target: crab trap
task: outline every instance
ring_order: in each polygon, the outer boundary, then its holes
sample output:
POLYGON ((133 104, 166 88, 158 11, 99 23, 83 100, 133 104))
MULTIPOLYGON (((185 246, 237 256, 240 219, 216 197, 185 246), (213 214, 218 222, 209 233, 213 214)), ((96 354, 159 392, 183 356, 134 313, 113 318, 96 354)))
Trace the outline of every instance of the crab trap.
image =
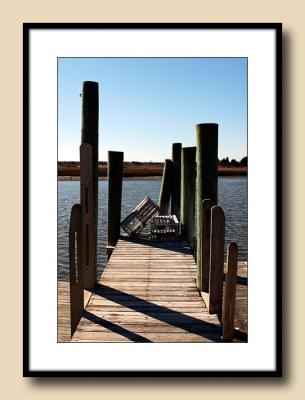
POLYGON ((129 236, 133 236, 140 232, 145 226, 150 219, 159 211, 159 207, 147 196, 121 223, 122 228, 129 236))
POLYGON ((180 238, 181 234, 181 224, 175 215, 167 215, 165 216, 156 216, 151 219, 150 224, 150 239, 157 240, 176 240, 180 238))

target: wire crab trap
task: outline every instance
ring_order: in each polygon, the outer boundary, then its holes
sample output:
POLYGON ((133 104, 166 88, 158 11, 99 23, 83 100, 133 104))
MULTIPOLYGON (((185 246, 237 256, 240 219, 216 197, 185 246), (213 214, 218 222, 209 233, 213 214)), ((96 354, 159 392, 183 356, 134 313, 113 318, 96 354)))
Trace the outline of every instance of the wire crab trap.
POLYGON ((159 210, 158 205, 153 202, 147 195, 144 200, 121 222, 121 227, 129 236, 133 236, 137 234, 144 228, 147 223, 159 210))
POLYGON ((177 219, 176 215, 166 215, 164 216, 156 216, 151 219, 150 226, 150 239, 155 240, 162 240, 166 241, 177 240, 181 237, 181 224, 177 219))

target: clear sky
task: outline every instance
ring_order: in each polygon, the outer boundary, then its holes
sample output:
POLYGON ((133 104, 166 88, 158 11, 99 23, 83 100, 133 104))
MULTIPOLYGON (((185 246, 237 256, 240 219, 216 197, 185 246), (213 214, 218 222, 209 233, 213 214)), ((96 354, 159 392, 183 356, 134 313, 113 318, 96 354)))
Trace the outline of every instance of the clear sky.
POLYGON ((60 58, 58 62, 58 160, 63 161, 78 161, 81 132, 81 100, 82 82, 88 80, 99 82, 99 161, 107 161, 107 150, 124 151, 124 161, 162 161, 166 158, 171 158, 171 147, 173 142, 181 142, 183 146, 195 146, 195 124, 200 123, 219 123, 219 146, 218 155, 220 159, 227 156, 238 160, 247 155, 247 60, 243 58, 60 58))

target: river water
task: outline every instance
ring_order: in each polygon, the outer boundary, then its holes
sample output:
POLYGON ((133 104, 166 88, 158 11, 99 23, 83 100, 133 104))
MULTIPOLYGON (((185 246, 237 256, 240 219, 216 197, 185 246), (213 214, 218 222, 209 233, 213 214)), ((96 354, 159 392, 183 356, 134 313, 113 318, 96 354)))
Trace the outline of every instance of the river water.
MULTIPOLYGON (((231 241, 236 241, 239 248, 239 261, 247 261, 248 230, 248 220, 247 215, 248 211, 247 192, 247 178, 243 177, 218 177, 218 203, 223 208, 226 218, 226 227, 225 238, 226 244, 231 241)), ((69 266, 68 249, 68 239, 69 223, 71 208, 75 203, 79 203, 80 181, 58 181, 58 188, 58 280, 65 281, 69 280, 68 270, 69 266)), ((147 196, 156 202, 158 201, 161 180, 123 180, 122 209, 121 215, 122 219, 126 216, 147 196)), ((107 201, 107 181, 99 181, 98 240, 98 252, 97 256, 98 268, 98 276, 102 273, 107 260, 106 253, 107 201)))

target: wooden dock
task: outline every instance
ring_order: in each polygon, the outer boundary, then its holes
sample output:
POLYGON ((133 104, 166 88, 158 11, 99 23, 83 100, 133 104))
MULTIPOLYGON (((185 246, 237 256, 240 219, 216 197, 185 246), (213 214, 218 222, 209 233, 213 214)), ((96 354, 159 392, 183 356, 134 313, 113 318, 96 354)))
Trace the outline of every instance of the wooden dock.
MULTIPOLYGON (((220 342, 222 333, 221 324, 217 316, 209 314, 206 306, 196 286, 196 266, 194 258, 185 242, 154 242, 137 239, 133 240, 121 237, 116 246, 100 280, 91 294, 77 329, 71 341, 69 314, 69 284, 59 283, 58 302, 58 341, 63 342, 69 341, 78 342, 220 342)), ((244 340, 246 336, 247 324, 247 269, 245 263, 239 263, 237 282, 237 291, 235 321, 235 329, 244 335, 237 335, 237 340, 244 340)))
POLYGON ((80 204, 72 205, 69 229, 69 251, 70 285, 59 284, 58 341, 89 342, 229 342, 235 340, 247 340, 247 274, 245 266, 238 263, 238 247, 236 242, 229 243, 227 250, 227 263, 224 259, 225 233, 225 213, 218 203, 218 185, 217 176, 218 154, 218 123, 196 124, 196 146, 182 148, 182 143, 172 143, 172 159, 165 160, 158 206, 147 197, 121 222, 122 185, 124 152, 108 151, 108 180, 107 253, 110 258, 101 278, 97 283, 98 181, 98 82, 85 81, 83 85, 82 100, 82 137, 80 149, 80 204), (149 240, 140 237, 140 230, 151 220, 149 240), (120 236, 122 227, 129 237, 120 236), (152 218, 158 213, 160 220, 153 222, 152 218), (197 216, 197 236, 195 232, 195 212, 197 216), (172 208, 172 216, 169 210, 170 203, 172 208), (195 250, 196 263, 193 255, 195 250))

